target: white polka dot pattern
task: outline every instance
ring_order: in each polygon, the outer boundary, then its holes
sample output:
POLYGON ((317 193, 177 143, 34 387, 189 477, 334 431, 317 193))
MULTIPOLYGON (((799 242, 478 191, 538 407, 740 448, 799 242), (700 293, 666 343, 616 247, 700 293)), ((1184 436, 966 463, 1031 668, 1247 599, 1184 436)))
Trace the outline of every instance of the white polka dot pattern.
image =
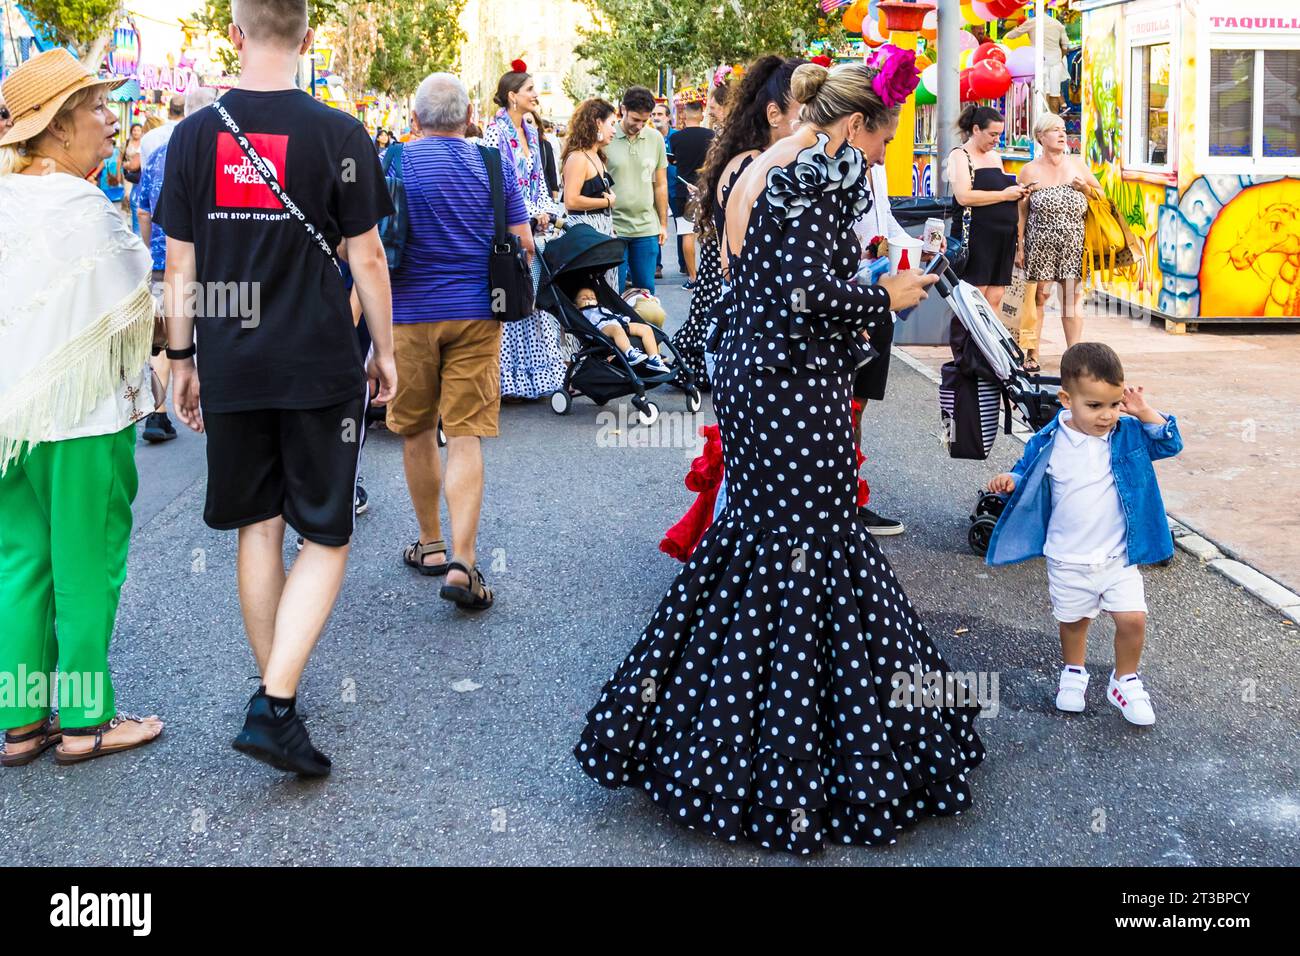
POLYGON ((924 816, 957 814, 971 802, 965 774, 984 758, 973 707, 890 706, 893 675, 948 672, 879 547, 858 520, 850 406, 851 381, 860 355, 857 331, 889 318, 886 294, 847 282, 857 264, 857 242, 852 230, 866 177, 848 183, 861 156, 849 148, 829 168, 842 174, 827 187, 823 164, 804 170, 808 149, 785 171, 784 193, 770 186, 756 204, 736 274, 739 297, 718 358, 715 398, 726 462, 729 503, 674 582, 634 648, 604 688, 574 753, 585 771, 604 787, 641 786, 674 820, 729 841, 748 839, 769 848, 807 854, 832 843, 885 844, 924 816), (807 311, 795 312, 788 297, 795 288, 807 289, 807 311), (792 181, 802 201, 789 202, 792 181))

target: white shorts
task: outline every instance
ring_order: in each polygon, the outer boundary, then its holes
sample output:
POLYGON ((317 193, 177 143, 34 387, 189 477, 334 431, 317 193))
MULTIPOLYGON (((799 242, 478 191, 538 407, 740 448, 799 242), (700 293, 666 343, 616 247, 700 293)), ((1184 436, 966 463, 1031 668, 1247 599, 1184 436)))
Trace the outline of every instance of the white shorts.
POLYGON ((674 219, 676 235, 686 235, 695 233, 695 224, 693 219, 683 216, 679 216, 674 219))
POLYGON ((1138 565, 1125 565, 1126 558, 1122 555, 1105 563, 1093 565, 1067 563, 1048 557, 1047 564, 1049 591, 1053 614, 1058 621, 1065 623, 1094 618, 1103 610, 1110 612, 1147 612, 1143 582, 1138 565))

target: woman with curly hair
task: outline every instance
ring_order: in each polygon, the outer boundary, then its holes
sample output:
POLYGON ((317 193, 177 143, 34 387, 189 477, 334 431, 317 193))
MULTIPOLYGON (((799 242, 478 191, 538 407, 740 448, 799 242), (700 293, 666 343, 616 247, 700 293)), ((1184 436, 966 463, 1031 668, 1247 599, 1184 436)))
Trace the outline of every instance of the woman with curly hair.
POLYGON ((731 101, 730 120, 711 144, 698 180, 699 211, 696 224, 699 265, 687 319, 672 338, 673 345, 703 390, 710 388, 704 353, 715 307, 723 294, 724 278, 718 238, 724 227, 726 203, 732 184, 753 158, 783 137, 788 136, 796 126, 800 105, 790 96, 790 82, 794 71, 804 60, 767 55, 751 64, 731 101))
MULTIPOLYGON (((612 213, 615 199, 613 178, 606 165, 605 148, 613 139, 617 115, 615 107, 603 98, 589 98, 578 105, 571 119, 561 158, 562 198, 569 223, 585 222, 604 235, 614 236, 612 213)), ((605 277, 609 285, 617 290, 617 269, 610 269, 605 277)))

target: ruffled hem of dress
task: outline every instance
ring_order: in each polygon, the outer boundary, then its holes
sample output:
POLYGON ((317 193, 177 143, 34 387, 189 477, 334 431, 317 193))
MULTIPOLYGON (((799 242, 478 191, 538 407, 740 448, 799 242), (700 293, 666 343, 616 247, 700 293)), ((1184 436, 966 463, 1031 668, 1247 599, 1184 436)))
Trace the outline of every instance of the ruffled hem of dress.
POLYGON ((807 854, 829 843, 881 844, 926 815, 948 815, 971 805, 965 774, 981 762, 985 751, 973 724, 980 708, 976 701, 919 706, 915 672, 952 674, 906 604, 892 607, 882 591, 859 593, 857 608, 844 601, 864 571, 886 576, 886 589, 895 580, 878 548, 859 525, 842 534, 800 535, 750 528, 725 519, 709 531, 689 561, 689 591, 673 587, 634 648, 603 689, 574 752, 585 772, 604 787, 641 786, 679 822, 726 840, 749 839, 766 847, 807 854), (804 733, 787 737, 770 715, 789 705, 789 670, 805 665, 805 645, 791 639, 780 651, 771 640, 789 621, 822 636, 858 625, 860 644, 834 639, 817 700, 794 712, 804 733), (799 548, 821 573, 808 587, 825 595, 820 616, 787 615, 778 598, 791 587, 791 573, 808 574, 777 558, 799 548), (760 591, 773 606, 757 620, 726 600, 726 589, 760 591), (729 719, 717 703, 724 694, 741 697, 751 705, 729 719), (764 631, 762 636, 746 637, 751 621, 764 631), (906 679, 896 687, 892 682, 901 671, 906 679))
POLYGON ((860 802, 832 797, 817 806, 785 808, 766 806, 752 799, 733 799, 683 785, 648 761, 629 758, 603 747, 587 730, 573 752, 591 780, 610 790, 625 786, 641 788, 675 823, 727 842, 747 840, 767 849, 805 855, 823 850, 829 845, 883 846, 896 843, 899 835, 928 817, 956 816, 973 803, 965 772, 980 763, 983 752, 966 767, 948 778, 931 780, 895 798, 874 803, 860 802))

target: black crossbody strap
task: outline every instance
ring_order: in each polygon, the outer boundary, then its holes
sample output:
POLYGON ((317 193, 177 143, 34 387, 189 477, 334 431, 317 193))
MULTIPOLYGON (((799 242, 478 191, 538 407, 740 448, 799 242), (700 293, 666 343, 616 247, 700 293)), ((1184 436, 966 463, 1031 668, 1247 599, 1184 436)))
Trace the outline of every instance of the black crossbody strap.
POLYGON ((500 244, 507 241, 507 229, 505 219, 505 204, 500 152, 497 150, 480 144, 478 148, 484 160, 488 175, 494 213, 495 243, 500 244))
POLYGON ((325 237, 306 217, 302 211, 284 191, 270 167, 262 158, 219 100, 213 103, 213 108, 218 112, 227 128, 272 193, 286 210, 303 224, 314 242, 330 260, 341 276, 342 269, 334 253, 325 237))

